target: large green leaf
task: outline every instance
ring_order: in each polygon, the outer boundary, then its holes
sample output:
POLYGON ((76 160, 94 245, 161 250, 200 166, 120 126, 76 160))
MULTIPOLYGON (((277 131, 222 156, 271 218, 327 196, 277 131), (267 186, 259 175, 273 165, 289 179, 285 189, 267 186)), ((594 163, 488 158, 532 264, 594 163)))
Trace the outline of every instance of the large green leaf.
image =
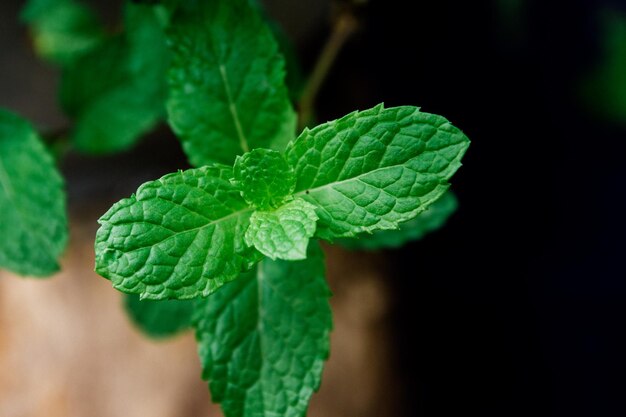
POLYGON ((285 72, 283 59, 269 29, 255 9, 251 8, 247 0, 213 0, 215 1, 181 3, 172 20, 169 37, 173 55, 169 76, 170 93, 167 107, 170 124, 180 139, 192 165, 199 166, 215 161, 231 164, 236 156, 258 147, 280 150, 295 136, 296 117, 290 102, 284 82, 285 72))
POLYGON ((141 331, 153 338, 161 338, 168 337, 187 329, 191 327, 195 301, 193 300, 141 300, 139 296, 135 294, 126 294, 124 299, 127 312, 133 321, 141 331))
POLYGON ((232 176, 232 168, 220 165, 213 165, 167 175, 159 180, 146 183, 139 188, 136 194, 115 204, 99 221, 101 226, 96 235, 96 271, 113 282, 113 286, 123 292, 140 294, 143 299, 187 299, 208 295, 225 283, 238 277, 241 271, 251 268, 260 258, 260 254, 245 244, 244 237, 252 211, 241 197, 239 191, 229 181, 232 176))
POLYGON ((461 165, 461 159, 469 145, 469 141, 465 135, 441 116, 420 112, 417 107, 405 106, 385 109, 382 104, 366 111, 352 113, 342 118, 305 131, 288 146, 287 159, 296 170, 297 183, 295 197, 299 196, 317 206, 319 221, 316 235, 321 238, 331 240, 342 237, 351 237, 360 233, 388 229, 397 229, 399 224, 415 217, 441 196, 449 187, 448 180, 461 165))
POLYGON ((366 233, 358 235, 354 238, 341 239, 337 242, 346 248, 353 249, 373 250, 391 248, 397 248, 408 242, 421 239, 425 235, 442 227, 450 216, 456 211, 458 204, 456 198, 452 192, 448 191, 439 199, 434 202, 423 212, 413 219, 400 224, 398 230, 383 230, 377 231, 371 234, 366 233))
POLYGON ((60 90, 61 100, 67 113, 76 120, 71 134, 72 142, 81 151, 89 153, 111 153, 129 148, 144 134, 153 128, 164 114, 164 104, 167 93, 166 75, 169 59, 165 36, 158 16, 153 6, 127 4, 125 11, 125 32, 108 38, 97 48, 82 56, 64 70, 60 90))
POLYGON ((292 262, 263 260, 256 270, 227 285, 205 300, 200 300, 195 316, 196 335, 199 345, 199 353, 203 368, 203 377, 209 380, 213 401, 221 404, 226 417, 280 416, 285 417, 300 417, 305 415, 310 397, 319 387, 323 365, 329 351, 329 333, 332 326, 331 313, 328 301, 330 294, 325 281, 323 257, 319 245, 311 244, 307 260, 292 262))
POLYGON ((22 11, 21 19, 30 25, 30 30, 35 49, 40 56, 57 64, 66 65, 74 61, 80 56, 96 47, 104 38, 104 32, 101 24, 93 12, 83 4, 72 0, 29 0, 22 11))
POLYGON ((46 276, 59 270, 58 259, 66 247, 68 232, 64 186, 62 178, 57 169, 53 159, 29 123, 12 113, 0 109, 0 267, 7 268, 21 275, 46 276))

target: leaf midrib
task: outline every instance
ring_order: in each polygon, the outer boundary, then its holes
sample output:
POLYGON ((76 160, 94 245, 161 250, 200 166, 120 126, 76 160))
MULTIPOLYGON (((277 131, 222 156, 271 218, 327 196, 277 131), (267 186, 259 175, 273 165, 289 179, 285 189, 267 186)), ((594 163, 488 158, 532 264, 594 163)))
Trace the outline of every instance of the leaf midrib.
POLYGON ((239 140, 239 144, 243 152, 246 153, 250 151, 249 146, 239 119, 238 111, 234 100, 232 94, 229 83, 225 65, 220 62, 219 67, 220 75, 225 89, 226 97, 228 101, 229 111, 233 120, 237 133, 239 140))
MULTIPOLYGON (((361 178, 375 173, 380 171, 399 167, 409 169, 406 165, 408 162, 414 158, 408 160, 398 164, 383 166, 370 171, 364 172, 355 176, 338 181, 334 181, 312 188, 307 188, 292 195, 295 197, 300 197, 323 190, 327 188, 332 188, 339 185, 353 181, 360 181, 367 185, 384 191, 384 189, 376 187, 362 180, 361 178)), ((449 165, 443 171, 447 170, 454 161, 458 161, 464 152, 460 151, 453 159, 449 161, 449 165)), ((439 151, 446 148, 464 144, 461 142, 457 142, 436 150, 439 151)), ((446 180, 449 179, 449 176, 444 176, 440 179, 446 180)), ((412 170, 417 173, 422 173, 418 171, 412 170)))
MULTIPOLYGON (((224 217, 217 219, 211 221, 205 224, 189 229, 178 232, 175 232, 169 236, 157 242, 152 243, 148 245, 139 247, 123 253, 125 254, 129 254, 164 243, 173 238, 184 234, 199 231, 210 226, 215 225, 247 212, 255 210, 251 207, 247 207, 247 208, 234 212, 224 217)), ((113 226, 123 225, 125 223, 117 223, 113 226)), ((130 223, 136 223, 134 221, 130 223)), ((159 225, 163 227, 165 226, 159 225)))

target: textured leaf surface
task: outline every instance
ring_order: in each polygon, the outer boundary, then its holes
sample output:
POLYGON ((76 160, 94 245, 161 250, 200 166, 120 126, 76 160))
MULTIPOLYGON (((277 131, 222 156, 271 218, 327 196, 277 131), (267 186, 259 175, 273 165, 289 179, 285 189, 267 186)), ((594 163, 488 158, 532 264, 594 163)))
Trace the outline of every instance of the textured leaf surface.
POLYGON ((306 129, 287 149, 287 159, 295 167, 297 180, 296 195, 318 206, 317 213, 319 217, 317 236, 329 240, 341 237, 351 237, 362 232, 397 228, 399 224, 415 217, 441 196, 449 187, 448 180, 461 165, 460 161, 470 143, 467 137, 443 117, 421 112, 416 107, 408 106, 387 108, 380 105, 365 111, 352 113, 338 120, 324 124, 310 130, 306 129))
POLYGON ((71 133, 72 141, 79 150, 90 153, 111 153, 129 148, 144 134, 154 127, 164 114, 164 104, 167 93, 166 84, 166 75, 169 59, 164 33, 153 6, 127 4, 125 11, 126 32, 109 38, 97 48, 80 58, 63 72, 60 95, 65 109, 75 120, 76 125, 71 133))
POLYGON ((221 404, 226 417, 278 416, 289 417, 300 417, 305 415, 310 397, 319 387, 323 364, 329 353, 329 334, 332 324, 328 300, 330 293, 325 282, 323 257, 319 245, 311 244, 307 260, 295 262, 263 260, 255 273, 250 273, 227 285, 207 299, 199 301, 203 307, 197 309, 195 323, 204 379, 208 378, 213 400, 221 404))
POLYGON ((238 157, 235 162, 234 169, 234 182, 242 191, 242 195, 247 202, 263 210, 279 207, 284 202, 285 198, 294 191, 296 180, 293 170, 282 154, 277 151, 259 148, 238 157))
POLYGON ((115 204, 99 221, 101 226, 96 235, 96 271, 112 281, 114 287, 123 292, 139 294, 146 299, 187 299, 208 295, 225 283, 238 277, 241 271, 251 268, 260 258, 260 253, 244 244, 244 235, 252 211, 241 197, 238 190, 229 182, 233 170, 220 164, 170 174, 156 181, 146 183, 139 188, 136 194, 115 204))
POLYGON ((6 268, 21 275, 44 276, 51 274, 59 270, 58 259, 65 248, 68 236, 65 197, 63 181, 52 158, 30 125, 18 116, 0 109, 0 268, 6 268))
POLYGON ((283 60, 270 31, 257 12, 249 5, 247 0, 214 0, 216 1, 181 3, 173 19, 169 37, 173 53, 172 63, 169 73, 170 94, 167 106, 170 124, 181 140, 192 165, 199 166, 215 161, 231 164, 236 156, 255 148, 268 148, 280 150, 295 136, 296 117, 290 102, 284 82, 285 73, 283 60))
POLYGON ((253 246, 262 253, 272 259, 297 260, 306 258, 309 239, 314 235, 318 218, 315 211, 317 207, 301 199, 296 199, 273 211, 255 211, 250 218, 250 225, 245 235, 246 244, 253 246))
POLYGON ((162 300, 158 301, 148 300, 140 300, 139 296, 134 294, 125 294, 125 306, 128 313, 135 324, 146 334, 154 338, 161 338, 171 336, 177 333, 190 328, 192 323, 192 318, 195 302, 194 300, 162 300))
POLYGON ((102 26, 93 12, 82 4, 72 0, 29 0, 22 11, 22 20, 29 24, 35 49, 40 56, 55 63, 63 65, 71 63, 78 57, 98 45, 104 38, 102 26))
POLYGON ((389 248, 397 248, 410 241, 418 240, 422 238, 427 234, 438 229, 443 226, 449 217, 456 211, 458 204, 456 198, 452 192, 448 191, 439 199, 433 203, 423 212, 413 219, 400 224, 398 230, 383 230, 377 231, 372 234, 363 234, 359 235, 355 238, 345 239, 341 239, 338 243, 350 249, 356 249, 373 250, 389 248))

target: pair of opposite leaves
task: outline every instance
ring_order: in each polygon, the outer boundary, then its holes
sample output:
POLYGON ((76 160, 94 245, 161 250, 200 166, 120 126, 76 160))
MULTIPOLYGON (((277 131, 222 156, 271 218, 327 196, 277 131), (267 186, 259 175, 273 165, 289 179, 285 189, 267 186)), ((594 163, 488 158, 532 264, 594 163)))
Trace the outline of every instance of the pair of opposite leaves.
POLYGON ((309 238, 314 237, 330 241, 376 230, 394 229, 422 212, 448 190, 448 180, 461 165, 460 161, 469 144, 467 137, 443 117, 421 112, 413 106, 386 108, 380 105, 369 110, 354 113, 304 132, 288 145, 284 156, 278 152, 262 149, 252 151, 238 158, 233 168, 218 163, 168 175, 158 180, 144 184, 135 195, 116 204, 100 220, 101 226, 96 237, 96 271, 112 281, 117 289, 149 299, 186 299, 206 296, 252 267, 264 256, 292 260, 304 258, 309 238))

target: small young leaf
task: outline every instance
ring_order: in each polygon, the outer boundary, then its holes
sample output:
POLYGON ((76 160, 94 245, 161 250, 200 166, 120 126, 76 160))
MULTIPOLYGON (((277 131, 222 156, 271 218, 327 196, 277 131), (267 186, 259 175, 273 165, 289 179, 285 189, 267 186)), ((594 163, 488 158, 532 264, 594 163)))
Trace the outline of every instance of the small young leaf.
POLYGON ((434 202, 423 212, 413 219, 400 224, 398 230, 381 230, 377 231, 372 234, 360 234, 355 238, 341 239, 337 242, 349 249, 374 250, 389 248, 397 248, 410 241, 419 240, 427 234, 438 229, 443 226, 449 217, 456 211, 458 204, 456 198, 452 192, 448 191, 439 199, 434 202))
POLYGON ((302 199, 296 199, 272 211, 255 211, 250 218, 250 225, 245 235, 246 244, 253 246, 263 254, 273 259, 298 260, 306 258, 307 246, 310 238, 314 235, 318 218, 315 212, 316 207, 302 199))
POLYGON ((74 145, 81 151, 94 154, 116 152, 129 148, 144 134, 154 127, 164 114, 164 104, 167 93, 166 84, 166 73, 169 57, 164 33, 153 6, 127 4, 125 11, 126 32, 109 38, 97 48, 81 57, 63 71, 60 90, 61 101, 68 114, 77 121, 71 135, 74 145))
POLYGON ((297 183, 295 196, 301 197, 317 206, 319 219, 316 236, 330 240, 342 237, 352 237, 360 233, 388 229, 397 229, 398 225, 415 217, 441 196, 449 187, 448 180, 461 165, 460 160, 470 144, 465 135, 441 116, 420 112, 417 107, 405 106, 385 109, 382 104, 366 111, 352 113, 338 120, 305 130, 297 139, 288 145, 287 158, 296 171, 297 183))
POLYGON ((296 117, 288 96, 284 81, 285 74, 284 63, 272 34, 257 12, 249 5, 248 0, 215 0, 202 2, 181 2, 173 18, 168 36, 173 53, 172 63, 169 73, 170 96, 167 105, 170 125, 179 137, 192 165, 200 166, 214 161, 231 164, 236 156, 260 147, 281 150, 295 135, 296 117))
POLYGON ((123 292, 139 294, 145 299, 188 299, 208 295, 225 283, 238 277, 241 271, 249 269, 262 258, 259 253, 245 244, 244 237, 252 211, 241 197, 239 191, 229 181, 232 177, 232 168, 215 164, 210 166, 178 172, 141 186, 136 194, 115 204, 99 221, 101 226, 96 235, 96 272, 112 281, 114 287, 123 292))
POLYGON ((53 159, 29 123, 11 112, 0 110, 0 266, 22 275, 47 276, 59 270, 58 259, 66 247, 68 232, 64 187, 62 178, 56 167, 53 159))
POLYGON ((191 327, 195 301, 193 300, 162 300, 158 301, 148 300, 141 300, 139 296, 134 294, 125 294, 125 307, 130 317, 140 330, 149 336, 155 338, 162 338, 174 335, 191 327))
POLYGON ((199 354, 203 368, 203 378, 208 379, 213 401, 221 403, 225 417, 247 417, 268 416, 301 417, 305 415, 310 397, 319 387, 324 362, 329 352, 329 335, 332 325, 331 313, 328 301, 330 293, 324 278, 324 261, 319 245, 311 243, 307 260, 292 262, 263 260, 254 273, 250 273, 227 285, 204 301, 199 299, 195 317, 196 336, 199 346, 199 354))
POLYGON ((284 202, 286 197, 294 192, 296 181, 293 169, 287 162, 285 158, 280 152, 266 149, 259 148, 236 158, 234 166, 234 176, 233 183, 241 189, 243 198, 250 204, 262 210, 267 210, 278 207, 284 202))
POLYGON ((104 32, 102 26, 93 12, 84 5, 73 0, 29 0, 23 10, 21 16, 23 21, 29 24, 35 50, 41 57, 57 64, 64 65, 70 64, 83 54, 91 50, 104 40, 104 32))

